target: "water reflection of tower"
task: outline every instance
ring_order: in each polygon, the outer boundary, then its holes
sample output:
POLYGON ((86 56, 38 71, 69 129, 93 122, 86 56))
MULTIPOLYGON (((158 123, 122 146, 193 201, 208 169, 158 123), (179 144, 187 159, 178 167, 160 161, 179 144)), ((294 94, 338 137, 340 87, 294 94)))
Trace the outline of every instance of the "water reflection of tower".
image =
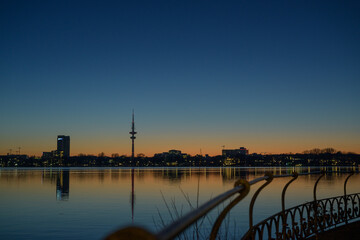
POLYGON ((56 183, 56 196, 57 200, 68 200, 69 198, 69 170, 60 170, 58 173, 56 183))
POLYGON ((131 173, 132 186, 131 195, 131 203, 132 219, 132 223, 134 220, 134 203, 135 199, 134 186, 134 168, 135 164, 134 153, 134 140, 136 139, 135 134, 137 134, 137 132, 135 132, 134 114, 134 110, 132 113, 132 123, 131 132, 129 132, 131 136, 130 138, 132 139, 132 148, 131 165, 132 166, 131 173))

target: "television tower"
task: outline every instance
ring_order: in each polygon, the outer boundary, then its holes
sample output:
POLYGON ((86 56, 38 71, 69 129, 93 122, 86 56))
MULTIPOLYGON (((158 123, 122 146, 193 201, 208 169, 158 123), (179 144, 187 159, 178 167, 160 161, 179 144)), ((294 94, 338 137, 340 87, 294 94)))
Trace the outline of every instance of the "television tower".
POLYGON ((136 139, 135 134, 137 134, 137 132, 135 132, 134 114, 134 110, 133 109, 132 116, 132 125, 131 132, 128 133, 131 135, 130 139, 132 139, 132 156, 131 161, 132 159, 132 164, 133 166, 134 156, 134 140, 136 139))

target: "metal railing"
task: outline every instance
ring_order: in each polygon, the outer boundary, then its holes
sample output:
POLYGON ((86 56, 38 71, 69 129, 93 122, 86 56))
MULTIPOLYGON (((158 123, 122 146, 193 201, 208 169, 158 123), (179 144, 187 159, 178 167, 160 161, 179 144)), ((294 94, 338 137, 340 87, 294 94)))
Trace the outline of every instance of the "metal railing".
POLYGON ((344 195, 327 199, 317 200, 317 186, 320 180, 327 173, 335 173, 333 172, 316 171, 318 172, 301 173, 299 174, 295 172, 291 174, 281 175, 274 175, 267 171, 264 176, 255 179, 249 182, 243 179, 236 181, 233 188, 223 193, 212 199, 168 225, 161 230, 155 233, 150 232, 140 227, 132 226, 121 229, 107 236, 105 240, 130 239, 151 239, 164 240, 173 239, 181 234, 190 226, 206 215, 213 209, 234 195, 238 194, 220 213, 214 223, 209 238, 211 240, 216 239, 220 227, 223 221, 232 208, 238 204, 249 192, 251 186, 257 183, 265 181, 257 190, 252 197, 249 208, 249 229, 241 239, 303 239, 315 235, 322 231, 340 224, 346 224, 350 220, 360 217, 360 193, 348 195, 346 191, 347 182, 354 172, 339 172, 349 174, 344 183, 344 195), (282 211, 270 217, 253 226, 253 210, 256 199, 262 190, 276 178, 285 178, 291 177, 290 181, 283 188, 281 201, 282 211), (285 209, 285 197, 286 191, 290 184, 296 180, 299 176, 310 175, 316 175, 320 175, 314 185, 313 194, 313 201, 293 207, 289 209, 285 209))

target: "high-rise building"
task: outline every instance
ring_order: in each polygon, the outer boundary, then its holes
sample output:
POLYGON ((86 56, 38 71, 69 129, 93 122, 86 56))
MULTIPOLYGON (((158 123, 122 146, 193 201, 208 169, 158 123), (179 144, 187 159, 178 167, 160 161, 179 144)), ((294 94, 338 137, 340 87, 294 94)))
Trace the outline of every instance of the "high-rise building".
POLYGON ((57 151, 60 152, 58 153, 63 152, 63 157, 69 157, 70 155, 70 136, 58 135, 57 138, 57 151))

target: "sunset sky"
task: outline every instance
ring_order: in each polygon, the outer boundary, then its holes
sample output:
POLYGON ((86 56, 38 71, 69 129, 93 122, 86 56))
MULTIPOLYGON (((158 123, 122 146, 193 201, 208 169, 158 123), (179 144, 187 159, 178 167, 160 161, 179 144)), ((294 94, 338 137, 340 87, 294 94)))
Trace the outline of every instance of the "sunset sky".
POLYGON ((69 135, 71 139, 71 155, 104 153, 108 155, 115 153, 131 155, 130 129, 132 108, 134 108, 137 134, 135 153, 153 154, 175 148, 190 154, 220 154, 223 145, 227 148, 247 147, 251 153, 274 153, 301 152, 308 149, 331 147, 340 150, 360 153, 360 1, 191 1, 25 1, 1 0, 0 8, 0 156, 21 146, 21 153, 40 156, 42 152, 56 149, 56 135, 69 135))

